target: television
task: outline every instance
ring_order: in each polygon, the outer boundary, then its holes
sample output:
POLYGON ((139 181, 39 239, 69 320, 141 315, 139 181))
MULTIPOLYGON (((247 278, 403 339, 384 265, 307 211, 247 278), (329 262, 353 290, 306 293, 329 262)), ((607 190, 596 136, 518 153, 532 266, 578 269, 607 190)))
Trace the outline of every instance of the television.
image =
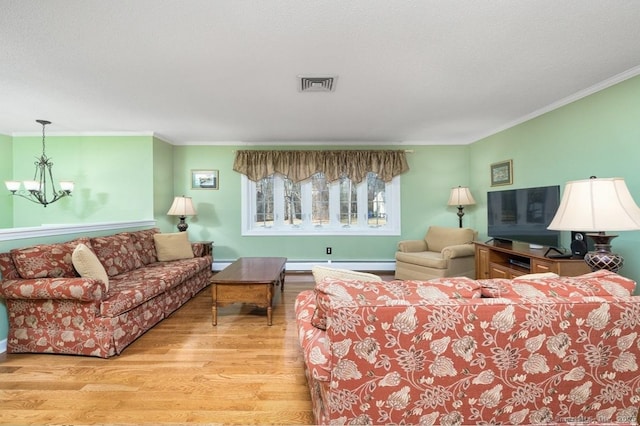
POLYGON ((558 247, 560 242, 560 232, 547 229, 559 206, 560 200, 560 186, 535 187, 497 191, 488 191, 487 196, 488 228, 488 236, 494 239, 529 243, 532 248, 539 248, 543 246, 558 247))

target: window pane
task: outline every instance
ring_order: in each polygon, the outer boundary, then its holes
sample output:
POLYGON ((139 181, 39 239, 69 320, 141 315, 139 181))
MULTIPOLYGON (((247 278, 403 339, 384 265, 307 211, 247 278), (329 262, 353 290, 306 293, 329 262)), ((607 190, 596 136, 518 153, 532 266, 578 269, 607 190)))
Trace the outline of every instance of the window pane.
POLYGON ((269 227, 273 226, 274 214, 274 180, 273 175, 260 180, 256 184, 256 219, 255 217, 256 226, 263 227, 269 227))
POLYGON ((313 175, 311 179, 312 187, 312 212, 311 216, 312 224, 319 226, 329 223, 329 187, 325 177, 324 173, 320 172, 313 175))
POLYGON ((340 207, 339 220, 341 225, 346 227, 357 223, 357 189, 350 179, 346 178, 341 178, 339 182, 340 190, 340 207))
POLYGON ((284 216, 285 224, 296 226, 300 226, 302 222, 301 190, 301 186, 300 183, 295 183, 286 177, 284 180, 284 216))
POLYGON ((367 174, 367 188, 368 198, 367 202, 368 206, 368 224, 371 226, 380 226, 385 225, 387 221, 386 210, 386 193, 385 189, 386 187, 385 182, 378 178, 377 174, 371 172, 367 174))

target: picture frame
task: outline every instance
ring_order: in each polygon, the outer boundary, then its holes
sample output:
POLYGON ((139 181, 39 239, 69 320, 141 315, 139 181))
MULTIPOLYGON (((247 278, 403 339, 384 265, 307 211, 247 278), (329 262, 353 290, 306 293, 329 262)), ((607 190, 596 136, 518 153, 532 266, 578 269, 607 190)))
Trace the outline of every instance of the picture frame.
POLYGON ((219 189, 219 174, 218 170, 206 170, 200 169, 198 170, 191 170, 191 189, 202 189, 215 190, 219 189))
POLYGON ((511 159, 491 164, 490 168, 491 178, 491 186, 509 185, 513 183, 513 162, 511 159))

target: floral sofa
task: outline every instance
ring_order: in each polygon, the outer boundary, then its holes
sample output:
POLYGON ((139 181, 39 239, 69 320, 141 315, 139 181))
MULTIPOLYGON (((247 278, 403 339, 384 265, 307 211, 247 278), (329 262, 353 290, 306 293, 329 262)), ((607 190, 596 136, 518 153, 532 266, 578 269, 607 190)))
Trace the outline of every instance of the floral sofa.
POLYGON ((168 316, 209 284, 212 260, 209 250, 201 243, 189 243, 185 234, 160 234, 156 228, 93 238, 81 238, 68 242, 27 247, 0 254, 0 297, 5 298, 9 319, 8 353, 52 353, 86 355, 106 358, 117 354, 157 323, 168 316), (87 263, 77 261, 87 259, 98 271, 97 275, 85 272, 87 263))
POLYGON ((636 282, 610 272, 600 271, 578 277, 531 277, 523 279, 473 280, 469 278, 441 278, 429 281, 405 281, 375 282, 357 279, 324 277, 317 281, 315 289, 301 292, 295 302, 296 318, 316 424, 420 424, 424 425, 613 423, 634 424, 640 404, 640 296, 632 296, 636 282))

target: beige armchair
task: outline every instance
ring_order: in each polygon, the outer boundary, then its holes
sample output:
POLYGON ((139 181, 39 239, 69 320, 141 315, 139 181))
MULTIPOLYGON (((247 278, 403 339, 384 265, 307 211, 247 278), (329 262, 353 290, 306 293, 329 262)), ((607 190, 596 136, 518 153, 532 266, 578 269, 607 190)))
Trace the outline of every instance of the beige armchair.
POLYGON ((395 279, 408 279, 425 280, 442 277, 461 276, 466 276, 470 278, 475 278, 474 246, 472 242, 477 238, 477 232, 468 228, 454 228, 430 226, 423 240, 406 240, 398 242, 398 250, 395 255, 396 261, 395 279))

